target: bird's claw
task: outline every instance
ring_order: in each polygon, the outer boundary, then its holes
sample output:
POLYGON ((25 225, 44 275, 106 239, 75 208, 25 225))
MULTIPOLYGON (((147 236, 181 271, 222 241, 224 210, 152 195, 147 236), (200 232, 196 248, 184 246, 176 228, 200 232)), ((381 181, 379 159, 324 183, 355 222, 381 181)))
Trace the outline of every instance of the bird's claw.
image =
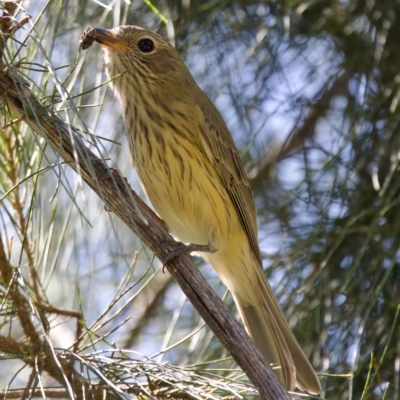
MULTIPOLYGON (((188 244, 188 245, 183 243, 174 241, 173 243, 176 244, 172 250, 171 249, 165 258, 163 263, 162 272, 165 273, 165 269, 168 263, 175 258, 180 255, 189 255, 194 252, 204 252, 213 253, 217 250, 213 246, 209 245, 188 244)), ((161 243, 167 242, 171 244, 168 240, 161 243)))

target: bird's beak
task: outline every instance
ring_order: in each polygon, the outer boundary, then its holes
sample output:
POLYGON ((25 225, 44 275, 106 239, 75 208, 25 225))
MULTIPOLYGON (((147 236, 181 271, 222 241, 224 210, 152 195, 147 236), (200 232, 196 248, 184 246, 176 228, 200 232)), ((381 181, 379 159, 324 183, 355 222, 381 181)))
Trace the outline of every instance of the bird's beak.
POLYGON ((117 37, 111 31, 104 29, 98 28, 94 28, 95 33, 94 38, 95 42, 96 41, 103 46, 108 47, 115 50, 125 50, 130 48, 130 47, 117 37))

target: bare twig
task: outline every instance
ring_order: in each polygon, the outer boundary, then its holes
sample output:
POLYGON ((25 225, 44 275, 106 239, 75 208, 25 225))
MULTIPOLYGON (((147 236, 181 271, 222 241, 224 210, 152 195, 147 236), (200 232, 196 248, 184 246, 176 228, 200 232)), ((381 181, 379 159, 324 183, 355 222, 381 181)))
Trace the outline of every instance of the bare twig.
POLYGON ((348 85, 348 73, 344 72, 338 76, 329 89, 324 88, 316 97, 316 101, 308 108, 308 112, 306 116, 304 111, 293 128, 288 137, 284 142, 279 142, 273 138, 264 153, 260 158, 258 164, 250 171, 249 175, 252 180, 265 177, 274 165, 292 151, 301 148, 305 140, 314 136, 316 124, 320 118, 324 116, 329 109, 331 100, 337 95, 345 92, 348 85))
POLYGON ((18 7, 18 1, 7 1, 4 5, 3 14, 0 18, 0 28, 1 32, 0 37, 0 59, 3 55, 3 51, 8 39, 18 31, 22 27, 29 22, 31 16, 27 15, 19 21, 15 20, 14 14, 18 7))

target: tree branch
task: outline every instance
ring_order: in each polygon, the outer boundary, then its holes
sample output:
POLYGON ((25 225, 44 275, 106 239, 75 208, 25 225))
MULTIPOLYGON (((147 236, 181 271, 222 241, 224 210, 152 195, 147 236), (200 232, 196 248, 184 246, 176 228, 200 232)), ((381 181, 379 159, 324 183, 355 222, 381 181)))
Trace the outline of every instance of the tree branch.
POLYGON ((270 170, 274 167, 276 163, 286 156, 289 153, 302 147, 305 140, 313 137, 315 133, 315 127, 318 120, 326 114, 334 97, 345 92, 348 85, 349 77, 347 73, 343 72, 338 76, 329 89, 325 87, 321 90, 319 94, 315 96, 314 102, 308 108, 308 112, 304 111, 299 117, 297 122, 285 141, 280 143, 276 140, 272 139, 270 143, 256 166, 252 168, 249 174, 252 180, 257 180, 269 175, 270 170))
MULTIPOLYGON (((134 232, 138 235, 160 260, 164 260, 173 247, 173 239, 166 230, 159 218, 127 184, 124 179, 109 173, 107 165, 86 147, 81 137, 56 116, 51 114, 36 98, 15 68, 3 65, 0 67, 3 72, 0 76, 0 101, 6 104, 16 117, 22 119, 39 135, 45 138, 62 158, 78 173, 87 184, 104 202, 108 210, 114 212, 134 232), (160 243, 172 243, 168 246, 160 246, 160 243)), ((262 399, 271 400, 290 399, 290 397, 266 362, 258 349, 237 320, 227 311, 222 302, 187 256, 179 256, 170 262, 167 268, 201 316, 259 391, 262 399)))

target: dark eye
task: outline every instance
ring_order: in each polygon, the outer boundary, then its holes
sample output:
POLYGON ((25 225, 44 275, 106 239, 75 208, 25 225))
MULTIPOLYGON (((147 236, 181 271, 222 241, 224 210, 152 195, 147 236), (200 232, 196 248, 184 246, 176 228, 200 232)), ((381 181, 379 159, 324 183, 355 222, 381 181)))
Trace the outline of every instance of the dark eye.
POLYGON ((141 41, 140 39, 138 46, 141 52, 148 53, 154 50, 154 42, 150 39, 142 39, 141 41))

